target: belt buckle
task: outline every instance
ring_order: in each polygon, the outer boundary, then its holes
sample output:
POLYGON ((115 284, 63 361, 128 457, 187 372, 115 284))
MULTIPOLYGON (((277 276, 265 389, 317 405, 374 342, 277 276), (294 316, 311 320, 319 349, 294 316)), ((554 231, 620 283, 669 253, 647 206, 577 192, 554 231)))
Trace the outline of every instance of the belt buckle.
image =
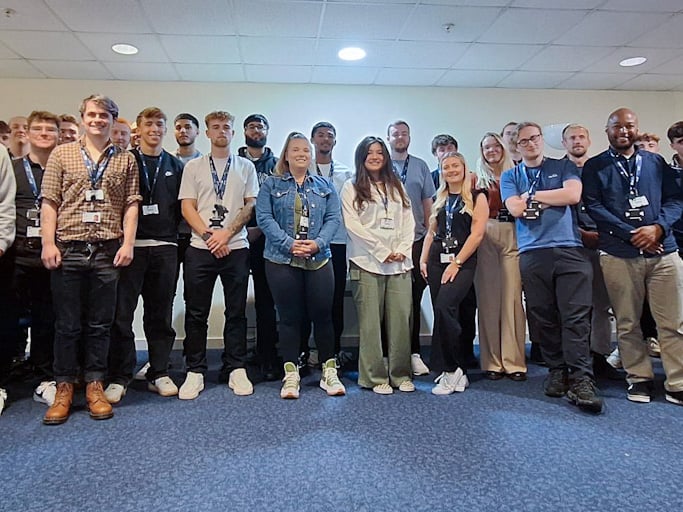
POLYGON ((86 245, 86 249, 88 252, 88 253, 87 259, 89 260, 91 258, 95 251, 95 249, 91 243, 87 241, 86 245))

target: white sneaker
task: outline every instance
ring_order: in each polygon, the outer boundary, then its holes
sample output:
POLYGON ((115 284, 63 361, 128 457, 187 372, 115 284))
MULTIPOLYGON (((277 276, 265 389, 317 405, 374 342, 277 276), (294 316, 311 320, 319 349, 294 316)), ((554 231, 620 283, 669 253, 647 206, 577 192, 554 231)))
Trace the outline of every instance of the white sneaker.
POLYGON ((54 402, 56 394, 56 381, 42 381, 37 387, 34 392, 33 397, 34 401, 45 404, 49 406, 52 406, 54 402))
POLYGON ((282 380, 283 384, 280 394, 281 398, 286 399, 299 399, 300 383, 300 377, 297 365, 291 362, 286 362, 284 365, 284 370, 285 374, 282 380))
POLYGON ((454 372, 444 372, 434 381, 438 384, 432 389, 432 394, 439 395, 448 395, 457 392, 464 392, 469 385, 469 382, 466 375, 464 375, 462 370, 459 368, 454 372))
POLYGON ((399 391, 406 392, 414 392, 416 388, 414 384, 411 380, 407 380, 402 382, 401 383, 398 387, 399 391))
POLYGON ((178 395, 178 388, 169 376, 163 376, 156 379, 152 382, 148 382, 148 390, 154 392, 158 393, 160 396, 165 397, 175 396, 178 395))
POLYGON ((245 369, 239 368, 232 371, 229 376, 228 384, 229 388, 233 390, 234 394, 238 396, 245 396, 253 394, 254 390, 252 384, 248 378, 245 369))
POLYGON ((411 367, 413 374, 417 376, 429 374, 430 370, 429 369, 422 359, 420 355, 416 353, 411 355, 411 367))
POLYGON ((345 388, 338 376, 335 359, 333 358, 328 360, 323 364, 322 371, 322 377, 319 384, 322 389, 326 391, 329 396, 342 396, 346 394, 345 388))
POLYGON ((612 352, 606 359, 607 363, 611 365, 611 366, 616 369, 620 369, 624 367, 623 366, 618 348, 615 348, 612 352))
POLYGON ((375 386, 372 388, 373 392, 382 395, 389 395, 394 393, 393 388, 387 383, 382 383, 384 384, 379 384, 375 386))
POLYGON ((659 342, 656 338, 652 337, 648 337, 645 341, 646 341, 648 348, 648 352, 651 357, 660 358, 661 356, 661 351, 660 347, 659 342))
POLYGON ((120 402, 125 395, 127 391, 126 387, 122 385, 113 383, 108 385, 104 392, 105 397, 110 404, 116 404, 120 402))
POLYGON ((204 390, 204 376, 200 373, 188 371, 184 382, 179 390, 178 398, 184 400, 189 400, 197 398, 200 392, 204 390))
POLYGON ((5 389, 0 388, 0 415, 2 414, 5 404, 6 399, 7 401, 7 394, 5 390, 5 389))
POLYGON ((147 362, 142 367, 134 376, 134 380, 141 381, 145 381, 146 379, 146 374, 149 368, 150 368, 150 364, 151 363, 147 362))

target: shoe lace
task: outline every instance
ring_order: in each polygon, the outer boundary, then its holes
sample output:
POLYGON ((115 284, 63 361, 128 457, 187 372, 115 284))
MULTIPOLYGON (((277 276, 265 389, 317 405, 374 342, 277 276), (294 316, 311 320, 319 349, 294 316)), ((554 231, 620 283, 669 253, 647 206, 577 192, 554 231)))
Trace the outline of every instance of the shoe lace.
POLYGON ((341 384, 336 368, 326 368, 325 373, 325 381, 328 386, 335 387, 340 386, 341 384))
POLYGON ((575 389, 576 395, 591 395, 595 394, 595 387, 592 381, 588 379, 582 379, 576 383, 575 389))
POLYGON ((283 381, 283 388, 288 389, 297 389, 299 381, 299 375, 295 372, 286 372, 283 381))
POLYGON ((450 381, 446 372, 442 372, 435 380, 435 384, 436 383, 442 387, 449 390, 454 389, 455 383, 450 381))

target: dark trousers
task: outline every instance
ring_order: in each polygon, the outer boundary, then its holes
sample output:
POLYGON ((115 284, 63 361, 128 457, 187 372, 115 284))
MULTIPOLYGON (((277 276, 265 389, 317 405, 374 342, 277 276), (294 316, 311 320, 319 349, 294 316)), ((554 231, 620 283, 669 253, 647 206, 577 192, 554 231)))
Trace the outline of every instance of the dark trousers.
POLYGON ((420 354, 420 339, 421 317, 421 304, 422 296, 427 284, 420 272, 419 265, 424 239, 413 242, 412 251, 412 260, 414 264, 412 271, 412 308, 411 331, 411 354, 420 354))
POLYGON ((150 368, 147 372, 147 380, 152 381, 168 374, 168 362, 175 338, 175 332, 172 326, 172 312, 175 289, 173 277, 177 267, 177 247, 172 244, 152 247, 135 247, 133 263, 121 270, 117 293, 117 302, 115 319, 112 329, 109 353, 109 382, 127 386, 132 379, 136 363, 136 353, 133 326, 134 314, 141 294, 143 299, 143 327, 148 346, 150 368))
POLYGON ((190 247, 186 252, 184 266, 184 292, 186 304, 185 324, 186 336, 184 343, 187 371, 205 374, 208 367, 206 356, 208 321, 216 279, 220 278, 222 285, 225 305, 223 334, 224 350, 222 355, 223 373, 228 374, 236 368, 244 368, 246 355, 246 332, 247 328, 246 309, 249 269, 249 250, 245 248, 231 251, 227 257, 216 258, 207 250, 190 247))
POLYGON ((470 292, 474 278, 475 269, 461 268, 452 282, 441 284, 441 278, 446 267, 445 265, 430 259, 428 266, 428 279, 434 314, 434 322, 432 340, 433 359, 442 359, 442 371, 453 372, 460 368, 466 373, 466 368, 463 348, 465 344, 463 321, 461 317, 462 304, 470 292))
POLYGON ((334 356, 334 329, 332 323, 332 310, 334 279, 332 266, 329 262, 317 270, 305 270, 285 264, 277 264, 267 261, 265 267, 268 280, 279 314, 280 352, 284 362, 297 362, 299 353, 302 327, 306 316, 313 321, 314 335, 320 361, 326 361, 334 356))
POLYGON ((643 335, 643 338, 657 338, 658 336, 656 323, 653 317, 647 297, 643 305, 643 312, 641 316, 640 324, 643 335))
POLYGON ((262 235, 249 245, 249 261, 254 287, 257 343, 256 348, 258 357, 261 363, 272 362, 278 357, 276 347, 278 340, 277 323, 275 305, 271 291, 267 281, 263 254, 266 236, 262 235))
POLYGON ((330 244, 331 254, 331 260, 333 268, 334 280, 334 288, 332 310, 332 320, 334 331, 334 351, 337 355, 340 351, 341 345, 340 341, 344 326, 344 300, 347 278, 347 271, 346 244, 330 244))
POLYGON ((85 382, 103 381, 107 373, 107 360, 110 338, 110 333, 114 318, 119 270, 113 266, 113 259, 119 247, 117 240, 87 246, 82 242, 59 244, 62 255, 62 266, 52 272, 51 283, 55 316, 54 373, 56 382, 75 382, 82 369, 85 382), (81 369, 80 359, 81 345, 82 349, 83 364, 81 369))
MULTIPOLYGON (((55 320, 52 301, 50 272, 42 266, 32 265, 25 265, 17 261, 15 271, 15 284, 17 303, 20 311, 28 311, 30 316, 31 340, 30 358, 37 380, 42 381, 48 381, 53 380, 54 338, 55 334, 54 329, 55 320)), ((20 318, 16 317, 14 321, 18 324, 20 318)))
POLYGON ((593 378, 590 351, 590 328, 592 301, 592 267, 582 248, 549 248, 531 250, 520 254, 520 269, 527 302, 527 313, 531 337, 535 341, 539 343, 544 360, 550 369, 569 369, 575 378, 586 376, 593 378))
POLYGON ((14 247, 10 247, 0 258, 0 384, 7 378, 13 355, 13 350, 15 346, 16 342, 18 327, 16 322, 18 314, 13 286, 15 269, 14 247))
POLYGON ((461 335, 463 355, 464 359, 470 359, 474 357, 473 349, 473 345, 476 334, 476 314, 477 306, 476 295, 474 285, 472 285, 463 299, 460 305, 460 320, 462 331, 461 335))

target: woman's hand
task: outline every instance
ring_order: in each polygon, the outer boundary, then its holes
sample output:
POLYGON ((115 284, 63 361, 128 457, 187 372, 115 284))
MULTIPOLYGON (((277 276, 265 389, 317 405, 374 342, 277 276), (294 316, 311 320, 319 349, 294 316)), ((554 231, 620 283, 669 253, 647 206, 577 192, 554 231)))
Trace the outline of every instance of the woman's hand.
POLYGON ((426 281, 428 277, 427 263, 425 262, 421 262, 419 263, 420 267, 420 272, 422 276, 426 281))
POLYGON ((455 262, 451 262, 445 269, 441 279, 441 284, 445 284, 449 282, 453 282, 455 279, 460 268, 455 262))

